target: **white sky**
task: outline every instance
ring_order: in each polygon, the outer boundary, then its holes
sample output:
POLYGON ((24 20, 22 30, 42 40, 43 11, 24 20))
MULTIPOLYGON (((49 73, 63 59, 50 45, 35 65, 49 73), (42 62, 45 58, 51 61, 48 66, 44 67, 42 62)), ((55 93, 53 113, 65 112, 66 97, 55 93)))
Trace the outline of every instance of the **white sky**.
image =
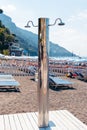
POLYGON ((50 27, 49 38, 50 41, 57 43, 61 46, 67 49, 72 52, 77 54, 81 56, 87 56, 87 17, 87 0, 43 0, 45 1, 37 0, 18 0, 0 0, 0 8, 3 9, 4 13, 5 14, 12 18, 12 20, 17 26, 22 28, 33 32, 37 34, 38 33, 38 29, 32 27, 31 29, 27 28, 27 29, 23 27, 27 24, 28 20, 32 20, 36 26, 38 23, 38 18, 41 17, 45 17, 49 18, 49 24, 55 23, 54 22, 56 18, 60 18, 65 22, 65 26, 60 27, 60 26, 55 25, 55 26, 50 27))

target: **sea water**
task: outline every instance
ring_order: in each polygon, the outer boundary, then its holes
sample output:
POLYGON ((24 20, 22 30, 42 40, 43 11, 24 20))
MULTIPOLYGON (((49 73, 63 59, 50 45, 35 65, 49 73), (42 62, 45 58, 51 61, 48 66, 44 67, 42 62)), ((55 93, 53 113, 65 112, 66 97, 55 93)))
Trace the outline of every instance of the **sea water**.
MULTIPOLYGON (((50 60, 57 61, 55 60, 59 61, 57 60, 65 61, 78 62, 87 62, 87 57, 76 57, 72 56, 74 57, 49 57, 50 60)), ((38 59, 38 57, 36 56, 30 56, 29 55, 30 59, 38 59)))
POLYGON ((87 62, 87 57, 50 57, 51 60, 63 60, 76 62, 87 62))

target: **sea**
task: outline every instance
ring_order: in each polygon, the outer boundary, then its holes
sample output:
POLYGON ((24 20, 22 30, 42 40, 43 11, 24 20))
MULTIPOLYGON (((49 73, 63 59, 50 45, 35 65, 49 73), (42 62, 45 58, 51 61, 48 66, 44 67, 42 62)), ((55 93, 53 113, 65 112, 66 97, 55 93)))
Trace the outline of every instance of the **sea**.
MULTIPOLYGON (((57 61, 55 60, 59 61, 57 60, 66 61, 79 62, 87 62, 87 57, 76 57, 72 56, 74 57, 49 57, 50 60, 54 60, 57 61)), ((35 56, 30 56, 31 59, 37 59, 39 57, 35 56)))
POLYGON ((80 62, 87 62, 87 57, 50 57, 50 59, 55 60, 62 60, 65 61, 63 60, 67 61, 80 62))
MULTIPOLYGON (((76 57, 72 56, 73 57, 63 57, 59 56, 61 57, 49 57, 50 60, 54 60, 54 61, 58 60, 56 61, 61 60, 66 61, 79 62, 87 62, 87 57, 78 57, 80 56, 76 57)), ((35 60, 39 58, 36 56, 5 56, 1 54, 0 55, 0 60, 1 58, 12 59, 10 58, 15 59, 19 59, 24 58, 22 59, 27 59, 27 58, 35 60)))

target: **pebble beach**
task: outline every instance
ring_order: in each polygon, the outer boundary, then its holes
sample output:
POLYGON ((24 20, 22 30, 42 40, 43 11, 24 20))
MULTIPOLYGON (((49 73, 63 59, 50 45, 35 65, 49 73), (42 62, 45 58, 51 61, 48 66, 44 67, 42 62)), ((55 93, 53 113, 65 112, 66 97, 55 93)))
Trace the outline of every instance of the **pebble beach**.
MULTIPOLYGON (((87 125, 87 82, 81 81, 76 79, 72 79, 65 77, 62 78, 68 78, 66 79, 74 83, 70 86, 62 87, 63 86, 56 88, 58 89, 49 88, 49 111, 56 110, 67 110, 70 112, 80 120, 87 125)), ((15 79, 20 83, 19 90, 18 92, 15 92, 13 88, 13 90, 7 89, 3 88, 5 89, 0 88, 0 115, 5 114, 23 113, 26 112, 36 112, 38 111, 38 107, 37 90, 37 81, 36 83, 33 79, 35 78, 32 76, 14 76, 15 79)))

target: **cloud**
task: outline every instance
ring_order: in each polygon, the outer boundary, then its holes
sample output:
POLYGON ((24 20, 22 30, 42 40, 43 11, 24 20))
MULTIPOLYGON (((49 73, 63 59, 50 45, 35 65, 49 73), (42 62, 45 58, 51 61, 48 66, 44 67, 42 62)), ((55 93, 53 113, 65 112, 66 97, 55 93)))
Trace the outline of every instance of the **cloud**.
POLYGON ((87 10, 83 10, 85 11, 80 12, 78 15, 79 18, 83 19, 87 19, 87 10))
POLYGON ((3 12, 12 12, 16 10, 16 7, 14 5, 8 4, 10 5, 4 5, 0 7, 5 11, 3 12))
POLYGON ((69 22, 73 22, 77 20, 82 20, 86 19, 87 21, 87 9, 85 10, 84 10, 75 15, 71 16, 67 21, 69 22))

